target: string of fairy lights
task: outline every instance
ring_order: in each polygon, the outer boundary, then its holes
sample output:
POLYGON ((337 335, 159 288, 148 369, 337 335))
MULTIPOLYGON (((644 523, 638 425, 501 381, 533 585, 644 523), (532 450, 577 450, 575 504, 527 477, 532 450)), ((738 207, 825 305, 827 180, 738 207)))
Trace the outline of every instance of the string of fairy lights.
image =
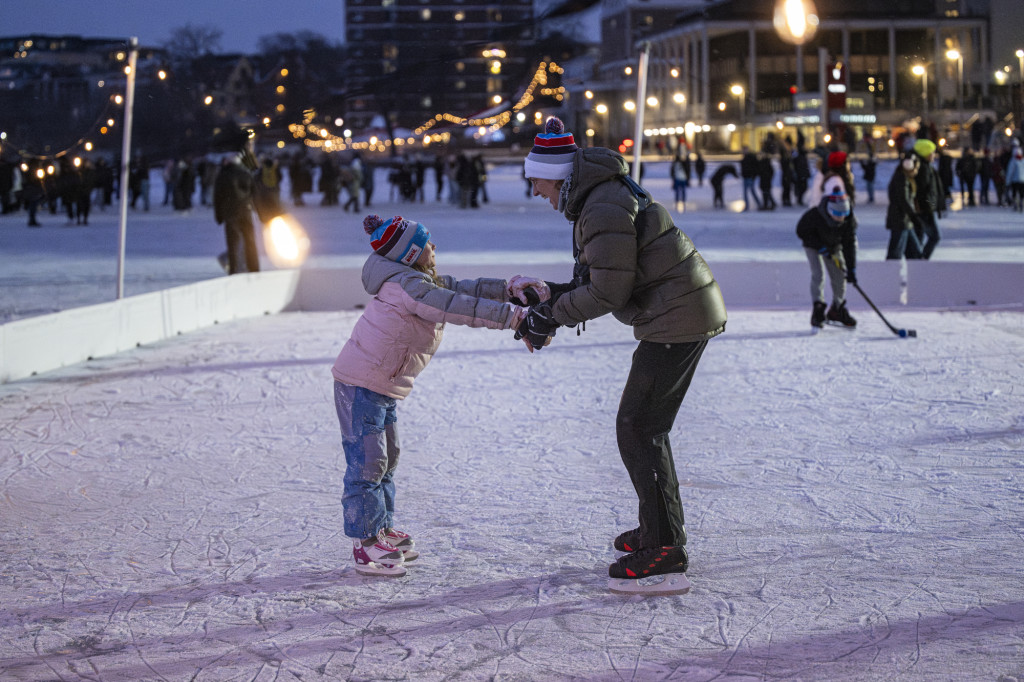
POLYGON ((327 128, 315 123, 316 111, 312 109, 305 110, 302 123, 289 125, 289 130, 295 139, 302 140, 306 146, 328 152, 350 150, 385 151, 393 144, 397 146, 414 145, 419 138, 424 146, 450 141, 451 131, 447 130, 430 133, 438 125, 445 125, 464 128, 479 128, 478 136, 494 132, 506 126, 539 96, 550 97, 560 102, 565 98, 565 89, 561 85, 549 87, 548 79, 551 74, 561 75, 565 70, 554 61, 541 61, 535 71, 531 82, 517 102, 510 108, 494 115, 477 118, 464 117, 449 113, 438 113, 413 130, 413 135, 392 140, 372 137, 364 141, 353 141, 350 137, 336 135, 327 128))
MULTIPOLYGON (((348 137, 332 133, 328 128, 315 123, 317 113, 315 109, 304 110, 302 123, 289 125, 288 128, 294 139, 301 140, 308 147, 330 152, 349 150, 383 151, 393 146, 415 145, 418 138, 424 146, 449 142, 452 130, 430 131, 441 125, 464 128, 478 128, 477 137, 494 132, 508 125, 516 116, 521 122, 526 117, 520 112, 532 104, 537 97, 550 97, 559 102, 564 101, 565 89, 562 85, 549 86, 549 76, 563 74, 564 69, 553 61, 541 61, 535 71, 529 85, 516 103, 510 108, 494 115, 476 118, 469 118, 446 112, 437 114, 416 128, 411 136, 391 139, 373 137, 365 141, 355 141, 348 137)), ((88 139, 90 134, 104 135, 117 124, 109 109, 123 105, 123 95, 115 94, 109 97, 95 122, 88 127, 89 132, 64 149, 53 153, 35 153, 24 150, 17 150, 23 159, 43 163, 56 161, 77 149, 92 151, 93 143, 88 139)), ((0 139, 0 145, 10 142, 4 134, 0 139)), ((161 70, 160 79, 166 78, 161 70)), ((538 125, 541 114, 537 111, 538 125)))

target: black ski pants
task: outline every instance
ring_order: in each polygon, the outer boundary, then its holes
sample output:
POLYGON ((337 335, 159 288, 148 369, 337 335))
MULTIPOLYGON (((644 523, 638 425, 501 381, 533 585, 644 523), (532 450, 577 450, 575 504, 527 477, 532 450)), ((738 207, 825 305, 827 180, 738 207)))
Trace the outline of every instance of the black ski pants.
POLYGON ((708 340, 696 342, 669 344, 641 341, 634 353, 630 372, 622 394, 616 421, 617 439, 621 457, 639 498, 639 523, 642 547, 677 546, 685 544, 684 517, 669 436, 675 419, 708 340))

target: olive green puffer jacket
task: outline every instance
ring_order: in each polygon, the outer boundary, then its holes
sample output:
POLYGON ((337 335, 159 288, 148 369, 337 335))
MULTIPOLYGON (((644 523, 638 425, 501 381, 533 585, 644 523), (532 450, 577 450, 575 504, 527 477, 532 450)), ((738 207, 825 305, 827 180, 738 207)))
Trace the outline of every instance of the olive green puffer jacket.
POLYGON ((572 172, 564 189, 564 215, 574 223, 573 232, 578 271, 586 273, 554 303, 553 312, 556 322, 569 326, 610 313, 623 323, 633 326, 635 339, 663 343, 689 342, 710 338, 724 332, 727 316, 722 295, 709 267, 686 235, 674 225, 672 218, 661 204, 651 203, 634 226, 640 203, 623 179, 629 169, 620 155, 606 148, 589 148, 576 151, 572 172))

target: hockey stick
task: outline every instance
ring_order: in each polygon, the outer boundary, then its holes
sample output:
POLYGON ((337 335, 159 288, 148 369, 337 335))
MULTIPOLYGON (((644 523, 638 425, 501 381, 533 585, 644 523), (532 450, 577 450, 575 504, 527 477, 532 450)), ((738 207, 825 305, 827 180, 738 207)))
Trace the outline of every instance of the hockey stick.
MULTIPOLYGON (((850 282, 890 330, 895 334, 901 338, 916 337, 918 333, 913 329, 896 328, 889 322, 878 308, 863 290, 857 282, 850 282)), ((833 257, 833 261, 846 277, 846 272, 840 263, 837 257, 833 257)))
POLYGON ((891 331, 901 338, 916 337, 917 333, 915 329, 896 328, 890 323, 857 283, 851 282, 852 284, 891 331))

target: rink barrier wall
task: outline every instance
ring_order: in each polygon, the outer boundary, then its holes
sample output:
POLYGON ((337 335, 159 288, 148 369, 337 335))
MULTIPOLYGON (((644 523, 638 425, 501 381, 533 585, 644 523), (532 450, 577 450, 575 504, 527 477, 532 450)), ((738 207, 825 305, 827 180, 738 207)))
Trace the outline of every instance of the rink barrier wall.
MULTIPOLYGON (((369 299, 361 284, 361 268, 309 269, 281 270, 224 277, 0 325, 0 383, 17 380, 130 349, 231 320, 281 312, 354 310, 364 306, 369 299)), ((1024 309, 1024 264, 994 263, 909 262, 905 307, 923 309, 1024 309)), ((729 309, 810 308, 809 273, 806 261, 786 262, 717 262, 712 267, 729 309)), ((883 311, 903 308, 900 268, 897 262, 871 262, 858 265, 859 285, 883 311)), ((464 279, 482 276, 506 278, 519 273, 554 281, 565 281, 571 273, 571 264, 501 264, 453 265, 443 272, 464 279)), ((850 292, 847 302, 853 311, 869 307, 856 291, 850 292)))

